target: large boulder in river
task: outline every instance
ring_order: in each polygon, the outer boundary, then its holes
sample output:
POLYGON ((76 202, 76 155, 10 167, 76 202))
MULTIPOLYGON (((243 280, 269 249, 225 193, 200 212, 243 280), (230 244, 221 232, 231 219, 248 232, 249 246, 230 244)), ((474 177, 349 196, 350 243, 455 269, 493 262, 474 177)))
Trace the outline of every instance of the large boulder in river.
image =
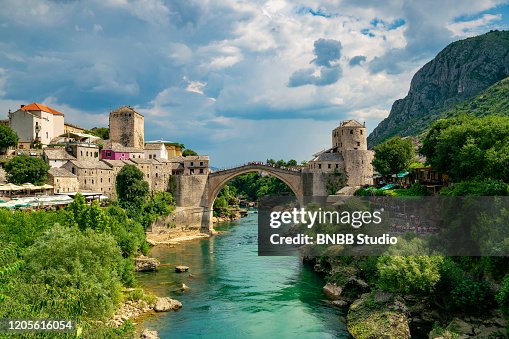
POLYGON ((347 326, 348 330, 353 337, 357 339, 379 338, 396 339, 403 339, 410 338, 410 330, 408 322, 406 307, 399 301, 394 301, 393 303, 381 304, 375 303, 373 294, 366 293, 350 305, 347 317, 347 326))
POLYGON ((154 306, 154 310, 157 312, 165 312, 175 310, 182 308, 182 304, 180 301, 166 297, 158 297, 156 301, 154 306))
POLYGON ((324 293, 328 296, 327 297, 333 300, 336 300, 340 298, 342 292, 342 288, 338 286, 334 283, 327 283, 323 288, 324 293))
POLYGON ((155 259, 156 258, 151 258, 141 255, 142 256, 135 258, 135 263, 136 271, 140 272, 145 271, 155 271, 160 264, 159 260, 155 259))

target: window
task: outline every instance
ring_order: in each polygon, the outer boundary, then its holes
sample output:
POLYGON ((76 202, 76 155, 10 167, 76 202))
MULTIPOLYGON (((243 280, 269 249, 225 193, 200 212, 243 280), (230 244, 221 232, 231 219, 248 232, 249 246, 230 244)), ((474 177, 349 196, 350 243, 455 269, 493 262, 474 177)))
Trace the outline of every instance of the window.
POLYGON ((100 182, 102 183, 103 182, 103 178, 100 178, 100 182))
POLYGON ((202 169, 200 169, 200 174, 203 174, 204 172, 204 170, 202 169))
POLYGON ((94 156, 97 158, 98 156, 98 152, 95 152, 94 156))
POLYGON ((86 178, 84 181, 85 185, 86 183, 86 178))
POLYGON ((125 157, 125 153, 122 153, 121 156, 124 157, 125 157))
POLYGON ((353 134, 353 130, 350 130, 350 134, 353 134))
POLYGON ((75 167, 72 167, 71 171, 73 175, 74 173, 75 175, 75 167))
POLYGON ((158 173, 155 174, 156 178, 158 177, 158 173))
POLYGON ((92 178, 92 184, 94 184, 94 180, 92 178))
POLYGON ((200 166, 203 166, 205 164, 202 162, 200 162, 200 166))
POLYGON ((363 131, 361 129, 360 132, 361 136, 363 133, 363 131))
POLYGON ((107 157, 111 157, 112 154, 111 151, 107 151, 106 154, 107 157))
POLYGON ((87 158, 89 156, 89 152, 87 150, 86 154, 87 158))
POLYGON ((321 164, 318 164, 318 168, 321 169, 321 164))
POLYGON ((108 182, 111 182, 111 178, 108 178, 108 182))
POLYGON ((331 169, 331 164, 328 164, 328 169, 331 169))
POLYGON ((360 146, 360 142, 357 142, 357 146, 360 146))
POLYGON ((49 138, 49 135, 47 131, 46 134, 46 138, 49 138))
POLYGON ((192 161, 190 166, 194 166, 194 161, 193 163, 192 161))
POLYGON ((80 151, 80 155, 83 156, 83 151, 80 151))
POLYGON ((339 167, 339 165, 337 164, 335 166, 337 170, 339 167))

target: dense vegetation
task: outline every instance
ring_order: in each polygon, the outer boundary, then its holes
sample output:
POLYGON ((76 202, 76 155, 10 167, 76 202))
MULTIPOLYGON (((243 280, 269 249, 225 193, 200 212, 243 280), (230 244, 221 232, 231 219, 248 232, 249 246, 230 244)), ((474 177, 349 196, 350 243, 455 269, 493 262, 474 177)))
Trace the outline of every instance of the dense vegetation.
MULTIPOLYGON (((145 238, 145 228, 159 216, 167 215, 172 211, 173 197, 168 192, 161 192, 151 196, 147 194, 135 199, 129 194, 119 195, 119 202, 112 202, 108 207, 102 207, 95 201, 88 205, 82 195, 77 194, 74 201, 65 209, 57 211, 15 211, 0 208, 0 318, 53 318, 76 319, 84 337, 127 338, 134 336, 134 326, 128 321, 119 328, 111 328, 103 322, 113 315, 121 300, 133 297, 122 294, 122 288, 135 286, 134 265, 133 257, 140 253, 147 253, 149 248, 145 238)), ((136 172, 133 177, 140 179, 136 172)))
POLYGON ((432 165, 434 169, 447 174, 455 181, 493 179, 509 182, 509 117, 490 116, 479 118, 465 115, 457 118, 439 120, 433 124, 423 141, 421 153, 426 156, 428 163, 432 165))
POLYGON ((20 156, 16 156, 5 163, 4 167, 7 174, 7 178, 9 182, 20 185, 26 183, 30 183, 38 185, 44 184, 46 180, 49 168, 45 161, 40 158, 24 155, 20 156))

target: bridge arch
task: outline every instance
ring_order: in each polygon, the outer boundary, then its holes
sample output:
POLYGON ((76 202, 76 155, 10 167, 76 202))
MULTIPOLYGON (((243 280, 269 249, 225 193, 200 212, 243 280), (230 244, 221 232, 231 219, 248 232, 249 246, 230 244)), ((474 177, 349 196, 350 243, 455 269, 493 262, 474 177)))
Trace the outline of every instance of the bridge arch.
POLYGON ((222 188, 231 180, 238 176, 252 172, 265 172, 277 178, 287 185, 299 201, 303 195, 301 172, 278 168, 262 164, 249 164, 227 170, 220 171, 209 174, 208 181, 208 197, 207 201, 209 210, 212 210, 214 201, 222 188))

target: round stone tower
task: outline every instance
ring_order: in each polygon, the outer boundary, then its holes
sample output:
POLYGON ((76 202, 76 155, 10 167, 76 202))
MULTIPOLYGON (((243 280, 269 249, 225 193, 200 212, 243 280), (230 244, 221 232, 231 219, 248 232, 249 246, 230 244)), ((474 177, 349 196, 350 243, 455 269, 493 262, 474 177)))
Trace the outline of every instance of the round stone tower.
POLYGON ((366 129, 365 124, 360 123, 355 120, 347 120, 341 122, 339 126, 335 128, 332 132, 332 145, 335 152, 340 153, 344 155, 346 150, 367 150, 367 140, 366 129))

